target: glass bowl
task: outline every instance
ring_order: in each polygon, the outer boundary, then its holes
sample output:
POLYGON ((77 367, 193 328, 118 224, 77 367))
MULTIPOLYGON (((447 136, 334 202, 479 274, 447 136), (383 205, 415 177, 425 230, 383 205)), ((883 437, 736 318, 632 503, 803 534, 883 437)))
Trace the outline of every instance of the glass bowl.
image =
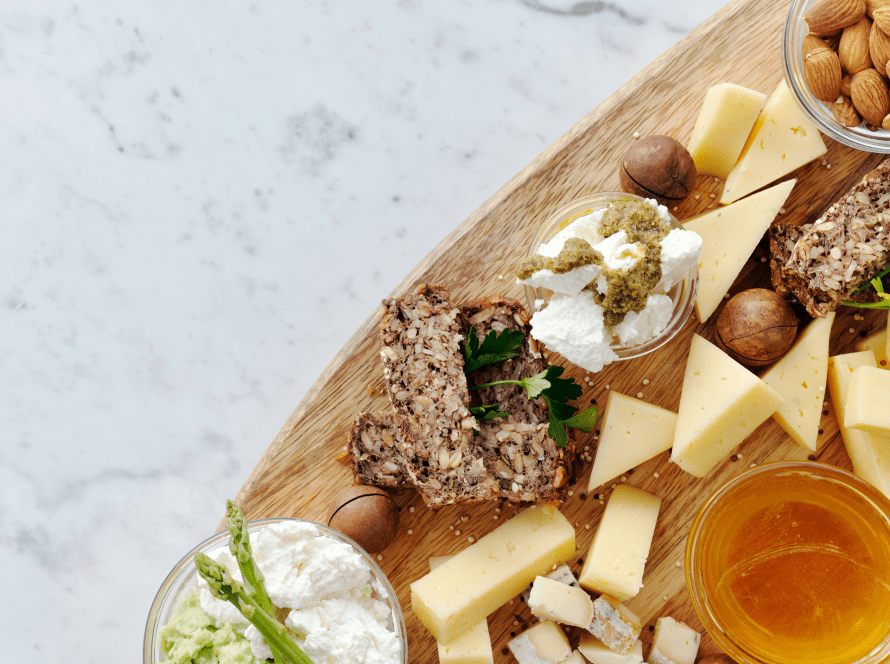
MULTIPOLYGON (((693 310, 698 286, 698 270, 696 265, 688 271, 683 280, 673 286, 666 294, 674 304, 672 316, 665 328, 656 336, 642 343, 634 345, 623 345, 616 336, 610 346, 620 360, 632 359, 650 353, 668 342, 682 329, 693 310)), ((576 219, 608 206, 612 201, 631 199, 646 200, 636 195, 620 192, 600 192, 575 199, 557 210, 546 219, 537 233, 528 251, 528 256, 534 255, 539 247, 576 219)), ((547 302, 552 294, 550 290, 540 287, 536 288, 525 285, 524 289, 530 312, 534 312, 542 308, 535 303, 542 301, 547 302)), ((672 228, 682 229, 682 225, 670 214, 670 221, 672 228)))
POLYGON ((685 561, 686 580, 692 603, 705 629, 719 647, 740 664, 876 664, 890 661, 890 584, 890 500, 870 484, 839 468, 819 462, 780 461, 750 468, 722 486, 704 504, 694 522, 687 541, 685 561))
POLYGON ((842 125, 834 118, 830 105, 815 98, 806 83, 803 69, 802 44, 804 36, 808 33, 808 26, 804 19, 805 15, 819 0, 793 0, 784 26, 782 47, 785 78, 798 103, 808 117, 815 123, 819 130, 831 138, 847 146, 872 153, 890 153, 890 132, 881 128, 874 131, 867 129, 864 122, 856 127, 849 128, 842 125))
MULTIPOLYGON (((161 628, 169 622, 183 597, 196 587, 198 576, 194 563, 194 555, 199 552, 208 552, 228 544, 230 536, 227 529, 214 535, 196 546, 176 564, 161 586, 151 606, 146 625, 143 648, 143 664, 155 664, 166 661, 166 656, 157 643, 161 628)), ((408 664, 407 635, 402 611, 396 593, 383 572, 371 556, 349 538, 334 530, 318 523, 296 518, 268 518, 247 522, 248 530, 253 540, 258 532, 268 525, 285 522, 307 523, 317 528, 321 534, 348 544, 359 553, 371 572, 372 585, 378 597, 390 610, 389 629, 397 634, 401 647, 400 664, 408 664)))

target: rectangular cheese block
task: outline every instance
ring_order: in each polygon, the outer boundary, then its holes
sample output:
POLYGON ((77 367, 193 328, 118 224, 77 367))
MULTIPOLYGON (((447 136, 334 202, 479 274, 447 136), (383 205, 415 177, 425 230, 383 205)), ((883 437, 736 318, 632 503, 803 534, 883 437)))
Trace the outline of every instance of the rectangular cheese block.
POLYGON ((777 180, 781 177, 825 154, 827 150, 818 130, 801 109, 783 79, 768 100, 756 121, 737 162, 727 177, 725 186, 719 202, 723 204, 731 203, 777 180))
POLYGON ((760 378, 781 396, 781 402, 773 417, 797 443, 816 452, 826 387, 830 334, 835 312, 829 312, 826 317, 813 319, 799 335, 792 347, 771 367, 760 378))
POLYGON ((643 664, 642 647, 642 641, 636 640, 629 651, 625 654, 619 654, 609 648, 591 634, 587 633, 583 633, 579 641, 578 649, 584 656, 588 660, 593 664, 643 664))
POLYGON ((718 348, 694 333, 683 381, 676 432, 671 459, 687 472, 702 478, 731 453, 733 449, 776 411, 781 401, 779 394, 747 369, 718 348))
POLYGON ((670 411, 611 390, 609 394, 600 429, 601 433, 588 487, 590 491, 651 458, 669 449, 673 443, 677 415, 670 411))
POLYGON ((878 368, 890 369, 890 363, 888 363, 888 356, 890 356, 890 337, 886 328, 873 333, 854 344, 855 351, 865 351, 870 350, 874 351, 878 368))
POLYGON ((510 640, 507 645, 519 664, 562 664, 573 655, 568 639, 562 629, 555 623, 551 621, 542 621, 510 640))
POLYGON ((698 174, 707 174, 726 179, 736 163, 751 131, 767 98, 766 94, 738 85, 724 82, 711 87, 706 93, 687 148, 694 161, 698 174))
POLYGON ((641 632, 642 624, 639 618, 629 609, 622 604, 618 600, 607 595, 601 595, 594 603, 594 616, 587 630, 612 650, 621 654, 626 654, 630 651, 641 632))
POLYGON ((845 408, 844 425, 874 434, 886 436, 890 434, 890 372, 875 367, 863 366, 858 368, 852 373, 845 408))
POLYGON ((622 484, 613 490, 599 523, 579 578, 581 586, 590 590, 610 595, 621 602, 636 596, 643 585, 642 581, 645 564, 652 542, 661 499, 637 488, 622 484))
POLYGON ((534 505, 521 512, 425 576, 411 584, 411 602, 414 613, 439 642, 447 643, 469 629, 523 590, 536 576, 544 574, 571 558, 575 551, 575 531, 564 516, 551 505, 534 505))
POLYGON ((539 576, 534 581, 528 602, 531 613, 542 620, 551 620, 562 624, 580 627, 587 629, 591 623, 594 614, 593 601, 583 589, 574 587, 548 578, 539 576))
POLYGON ((677 621, 670 617, 661 617, 656 622, 655 632, 648 662, 652 664, 694 664, 701 638, 700 634, 683 623, 677 621))
MULTIPOLYGON (((463 634, 445 644, 437 642, 438 653, 440 664, 493 664, 493 653, 487 620, 483 619, 463 634)), ((429 561, 430 569, 434 570, 449 560, 452 556, 433 557, 429 561)))
POLYGON ((856 475, 874 486, 890 498, 890 436, 880 436, 844 426, 850 379, 856 368, 864 366, 876 367, 876 360, 872 350, 834 356, 829 361, 828 383, 832 401, 846 449, 851 461, 856 475))
POLYGON ((699 257, 699 283, 695 306, 698 320, 703 323, 712 315, 719 305, 782 207, 797 180, 788 180, 724 208, 719 208, 684 222, 683 227, 700 235, 703 241, 699 257))

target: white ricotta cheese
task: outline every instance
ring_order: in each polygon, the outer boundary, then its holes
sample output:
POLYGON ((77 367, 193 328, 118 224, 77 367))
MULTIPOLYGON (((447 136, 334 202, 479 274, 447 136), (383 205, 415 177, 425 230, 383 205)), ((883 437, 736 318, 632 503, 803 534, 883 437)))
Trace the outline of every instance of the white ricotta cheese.
POLYGON ((658 292, 666 293, 677 283, 683 279, 688 270, 697 264, 702 246, 702 238, 695 232, 679 229, 672 229, 668 235, 659 243, 661 247, 661 263, 662 277, 655 289, 658 292))
POLYGON ((619 358, 610 347, 612 336, 604 323, 602 308, 593 299, 593 295, 585 291, 576 296, 554 295, 546 308, 535 313, 531 318, 532 336, 563 356, 569 361, 589 371, 599 372, 604 366, 619 358))
MULTIPOLYGON (((389 629, 389 610, 383 602, 375 597, 370 568, 351 546, 322 534, 310 523, 282 522, 267 526, 252 537, 254 560, 265 578, 266 590, 276 607, 291 609, 285 624, 302 637, 301 646, 316 664, 394 664, 399 661, 400 646, 397 635, 389 629)), ((201 607, 220 622, 231 622, 241 627, 250 641, 253 654, 260 659, 271 658, 271 652, 261 635, 230 603, 213 597, 204 581, 199 580, 201 607)), ((226 566, 235 578, 242 580, 236 561, 225 546, 208 553, 210 557, 226 566)))
POLYGON ((637 345, 651 339, 664 330, 672 317, 673 309, 673 303, 669 297, 661 294, 648 296, 646 306, 639 312, 628 312, 622 322, 612 328, 612 333, 619 338, 623 345, 637 345))
POLYGON ((601 267, 594 264, 583 265, 562 273, 555 273, 548 269, 541 269, 535 272, 528 278, 524 280, 517 279, 517 284, 526 285, 536 288, 540 287, 549 289, 555 292, 570 295, 576 295, 601 274, 601 267))

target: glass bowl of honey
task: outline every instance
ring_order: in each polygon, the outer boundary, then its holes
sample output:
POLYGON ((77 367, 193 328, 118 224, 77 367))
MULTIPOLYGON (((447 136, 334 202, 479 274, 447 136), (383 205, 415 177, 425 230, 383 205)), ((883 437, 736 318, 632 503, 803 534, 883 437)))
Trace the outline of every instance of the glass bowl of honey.
POLYGON ((709 498, 697 516, 686 544, 686 578, 693 605, 707 632, 722 649, 740 664, 874 664, 890 661, 890 500, 873 487, 850 473, 826 464, 796 461, 771 463, 750 469, 725 484, 709 498))

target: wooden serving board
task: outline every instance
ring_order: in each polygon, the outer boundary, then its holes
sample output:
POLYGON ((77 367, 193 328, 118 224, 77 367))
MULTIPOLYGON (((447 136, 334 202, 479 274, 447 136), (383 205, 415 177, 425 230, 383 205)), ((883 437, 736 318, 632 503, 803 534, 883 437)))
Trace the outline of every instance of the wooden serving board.
MULTIPOLYGON (((446 285, 457 303, 493 293, 524 299, 512 275, 512 266, 523 257, 539 225, 551 212, 572 199, 589 193, 619 189, 617 168, 634 135, 665 134, 687 143, 705 92, 709 86, 726 80, 770 94, 782 77, 781 34, 788 6, 773 0, 734 0, 623 86, 524 169, 441 242, 392 293, 400 297, 421 282, 446 285)), ((360 411, 385 409, 376 312, 360 327, 311 388, 252 472, 237 499, 249 519, 292 515, 325 523, 330 496, 353 481, 349 467, 339 459, 352 418, 360 411)), ((670 615, 702 631, 686 590, 682 565, 685 543, 691 522, 704 500, 717 487, 752 464, 781 459, 806 459, 810 452, 796 445, 771 418, 706 478, 696 479, 669 462, 666 452, 625 475, 626 482, 663 498, 662 507, 644 579, 645 587, 628 605, 646 622, 642 636, 648 652, 652 626, 659 616, 670 615)), ((379 563, 397 591, 405 615, 411 662, 432 664, 438 661, 435 642, 411 611, 409 584, 428 571, 428 557, 456 553, 487 533, 519 509, 506 503, 447 507, 436 513, 425 508, 417 492, 407 491, 394 496, 402 511, 399 537, 383 554, 379 563)), ((592 400, 604 406, 609 387, 676 411, 691 336, 695 331, 712 340, 715 315, 703 326, 693 318, 670 344, 645 357, 613 364, 584 384, 585 394, 576 404, 585 406, 592 400)), ((784 218, 801 223, 817 215, 882 158, 853 150, 827 139, 828 156, 798 170, 784 218)), ((602 493, 587 493, 588 462, 561 510, 576 527, 578 552, 570 564, 577 574, 604 506, 602 493)), ((843 307, 838 313, 831 340, 831 354, 850 351, 859 338, 885 324, 887 314, 843 307)), ((526 606, 519 599, 491 614, 489 623, 496 662, 514 662, 506 647, 507 641, 533 620, 526 606)), ((830 404, 825 407, 817 459, 851 469, 830 404)), ((673 212, 682 221, 713 206, 723 182, 699 175, 696 192, 673 212)), ((762 241, 730 293, 757 286, 769 287, 766 240, 762 241)), ((718 652, 715 644, 705 635, 700 653, 718 652)), ((596 447, 595 435, 581 435, 592 456, 596 447)), ((586 373, 570 366, 567 373, 580 382, 586 373)), ((579 635, 569 632, 574 646, 579 635)))

